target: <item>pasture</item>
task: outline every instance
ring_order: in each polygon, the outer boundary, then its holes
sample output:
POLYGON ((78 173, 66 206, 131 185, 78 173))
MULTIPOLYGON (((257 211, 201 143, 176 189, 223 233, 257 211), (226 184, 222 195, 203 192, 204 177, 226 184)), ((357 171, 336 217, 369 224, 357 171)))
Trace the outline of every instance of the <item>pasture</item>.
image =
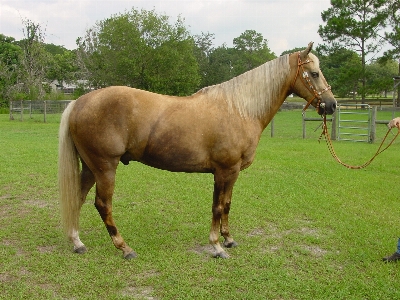
MULTIPOLYGON (((155 169, 136 163, 118 166, 114 199, 114 218, 124 238, 138 254, 138 258, 128 261, 123 259, 121 254, 112 244, 103 223, 93 205, 94 192, 90 193, 81 213, 81 238, 89 250, 85 255, 74 254, 70 243, 64 238, 60 224, 57 184, 57 155, 59 116, 52 116, 45 125, 39 120, 9 121, 7 115, 0 115, 0 222, 0 299, 168 299, 260 299, 400 299, 400 264, 384 264, 381 258, 394 252, 400 230, 399 222, 400 164, 400 139, 379 156, 367 169, 349 170, 335 162, 328 151, 324 141, 317 143, 321 130, 313 131, 319 125, 315 122, 307 124, 307 139, 302 139, 301 111, 280 111, 275 118, 275 134, 271 139, 268 126, 261 139, 254 164, 242 172, 234 188, 230 217, 231 233, 240 246, 227 250, 231 259, 213 259, 208 241, 210 226, 213 179, 211 174, 172 173, 155 169)), ((344 142, 333 142, 338 155, 345 163, 362 164, 372 156, 379 144, 344 142)), ((382 125, 377 131, 378 143, 387 129, 382 125)), ((378 112, 378 119, 391 119, 391 113, 378 112)))

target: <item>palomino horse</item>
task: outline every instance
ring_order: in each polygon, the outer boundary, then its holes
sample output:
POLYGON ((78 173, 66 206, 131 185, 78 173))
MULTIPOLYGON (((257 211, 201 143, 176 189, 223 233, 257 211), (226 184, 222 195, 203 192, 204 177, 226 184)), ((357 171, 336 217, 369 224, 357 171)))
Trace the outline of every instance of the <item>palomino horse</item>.
POLYGON ((126 165, 131 161, 137 161, 156 168, 177 172, 195 172, 212 173, 214 177, 214 188, 212 208, 212 219, 209 240, 215 251, 215 257, 228 258, 219 241, 219 231, 224 239, 223 245, 229 248, 237 245, 229 231, 228 220, 233 186, 240 172, 252 163, 260 136, 289 94, 296 93, 318 109, 319 114, 332 114, 336 108, 336 101, 319 67, 318 58, 310 52, 312 48, 312 42, 304 51, 279 57, 224 83, 204 88, 190 96, 182 98, 162 95, 123 86, 109 87, 91 92, 70 103, 62 116, 59 134, 59 184, 62 220, 67 235, 72 242, 76 253, 84 253, 86 248, 79 238, 78 230, 80 209, 90 189, 96 184, 95 205, 116 248, 120 249, 127 260, 137 255, 126 243, 120 234, 112 217, 112 197, 114 192, 116 169, 120 161, 126 165), (80 171, 79 158, 82 166, 80 171))

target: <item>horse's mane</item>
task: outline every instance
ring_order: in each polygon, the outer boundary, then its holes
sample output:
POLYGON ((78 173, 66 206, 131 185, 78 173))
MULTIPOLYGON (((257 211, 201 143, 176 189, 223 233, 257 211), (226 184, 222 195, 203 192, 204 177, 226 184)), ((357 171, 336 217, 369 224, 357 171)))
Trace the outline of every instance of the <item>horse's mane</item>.
POLYGON ((213 99, 224 98, 227 102, 230 109, 235 107, 243 117, 258 117, 269 111, 273 102, 279 98, 282 85, 285 83, 285 79, 288 75, 290 70, 289 63, 289 55, 285 55, 265 63, 258 67, 223 83, 207 87, 199 91, 213 99))

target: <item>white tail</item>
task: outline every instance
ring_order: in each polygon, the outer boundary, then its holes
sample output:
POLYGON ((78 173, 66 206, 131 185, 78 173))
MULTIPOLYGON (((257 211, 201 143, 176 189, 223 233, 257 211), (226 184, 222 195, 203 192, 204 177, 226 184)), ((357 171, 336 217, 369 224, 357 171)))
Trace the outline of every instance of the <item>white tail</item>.
POLYGON ((75 101, 72 101, 65 110, 62 115, 59 132, 59 148, 58 171, 58 179, 60 203, 62 225, 67 236, 71 237, 73 233, 78 231, 79 227, 79 214, 81 206, 81 191, 80 176, 79 157, 70 133, 69 126, 69 117, 75 103, 75 101))

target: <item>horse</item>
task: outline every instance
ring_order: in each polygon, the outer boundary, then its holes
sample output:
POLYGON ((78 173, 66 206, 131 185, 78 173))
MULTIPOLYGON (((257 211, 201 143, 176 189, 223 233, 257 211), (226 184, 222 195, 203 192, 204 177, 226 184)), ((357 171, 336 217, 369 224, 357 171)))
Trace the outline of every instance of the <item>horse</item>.
POLYGON ((121 161, 125 166, 131 161, 136 161, 155 168, 177 172, 196 172, 213 174, 214 184, 212 207, 212 217, 209 241, 213 247, 214 257, 225 258, 230 257, 219 242, 221 234, 224 248, 234 247, 238 245, 230 233, 228 219, 231 204, 232 190, 240 171, 250 166, 255 157, 255 152, 262 133, 277 112, 288 95, 294 93, 307 101, 306 107, 312 104, 320 115, 331 114, 336 110, 336 100, 319 67, 319 60, 312 52, 312 42, 302 51, 284 55, 223 83, 206 87, 187 97, 168 96, 124 86, 112 86, 90 92, 71 102, 62 114, 59 131, 58 181, 62 223, 67 236, 72 243, 74 253, 84 253, 88 250, 79 237, 79 217, 81 208, 90 189, 96 184, 94 204, 116 248, 121 250, 125 259, 135 258, 137 254, 124 240, 116 226, 112 214, 112 200, 115 184, 116 169, 121 161))

